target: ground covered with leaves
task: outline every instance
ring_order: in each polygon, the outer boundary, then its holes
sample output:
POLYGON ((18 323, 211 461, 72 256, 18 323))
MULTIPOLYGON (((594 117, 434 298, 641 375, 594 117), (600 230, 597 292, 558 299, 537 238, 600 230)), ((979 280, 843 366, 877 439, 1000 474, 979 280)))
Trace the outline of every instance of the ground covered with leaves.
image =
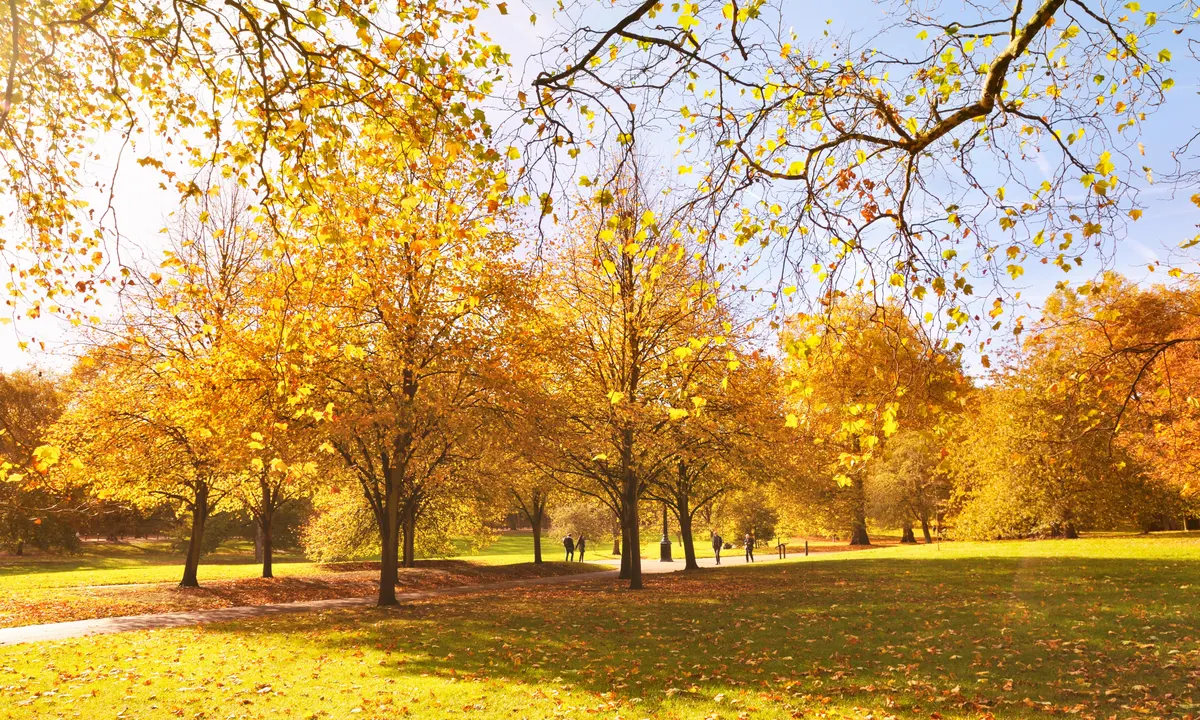
POLYGON ((1200 537, 1173 536, 910 547, 817 556, 792 562, 649 578, 647 590, 632 593, 611 582, 525 589, 408 604, 396 610, 341 611, 0 649, 0 718, 68 717, 317 718, 471 717, 786 718, 1193 717, 1200 716, 1200 618, 1195 610, 1200 578, 1200 537))
MULTIPOLYGON (((11 558, 0 564, 0 628, 96 618, 338 598, 368 597, 378 593, 378 562, 322 564, 303 561, 299 556, 283 554, 275 567, 275 578, 263 579, 248 547, 231 546, 209 556, 201 567, 201 588, 180 588, 177 583, 182 572, 178 554, 161 542, 143 542, 95 545, 74 556, 11 558)), ((483 554, 455 560, 418 560, 415 568, 401 570, 397 585, 400 592, 433 589, 610 569, 592 564, 553 562, 533 565, 531 539, 519 535, 499 537, 483 554)))
MULTIPOLYGON (((346 567, 336 565, 324 566, 323 572, 271 578, 246 578, 209 581, 198 588, 182 588, 174 583, 82 586, 40 590, 0 597, 0 628, 97 618, 341 598, 373 597, 378 591, 378 563, 353 563, 346 567)), ((399 592, 436 589, 607 570, 612 568, 585 563, 548 562, 541 564, 486 565, 454 560, 417 561, 417 567, 400 570, 397 586, 399 592)))

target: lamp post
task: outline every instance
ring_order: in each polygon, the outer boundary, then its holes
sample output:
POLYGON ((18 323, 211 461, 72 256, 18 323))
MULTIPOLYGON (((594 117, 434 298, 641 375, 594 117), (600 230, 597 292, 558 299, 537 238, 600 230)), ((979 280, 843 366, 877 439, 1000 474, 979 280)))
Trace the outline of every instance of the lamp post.
POLYGON ((666 503, 663 503, 663 532, 662 539, 660 543, 660 561, 665 562, 673 562, 672 556, 671 541, 669 537, 669 531, 667 509, 666 503))

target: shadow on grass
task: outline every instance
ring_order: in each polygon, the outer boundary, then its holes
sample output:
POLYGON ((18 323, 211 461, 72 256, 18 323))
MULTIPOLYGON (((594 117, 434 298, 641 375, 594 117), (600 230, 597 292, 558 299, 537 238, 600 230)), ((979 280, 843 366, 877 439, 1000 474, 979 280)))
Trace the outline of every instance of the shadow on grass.
MULTIPOLYGON (((858 708, 900 716, 960 715, 1035 716, 1066 713, 1089 717, 1138 714, 1179 717, 1197 711, 1200 668, 1200 633, 1195 606, 1200 579, 1197 557, 1142 559, 1084 557, 858 558, 649 577, 644 592, 630 592, 608 581, 415 603, 392 610, 289 618, 287 631, 302 634, 330 652, 371 653, 381 672, 397 680, 425 676, 572 688, 645 714, 701 718, 705 712, 765 712, 770 717, 858 708)), ((270 632, 251 626, 211 626, 210 633, 270 632)))

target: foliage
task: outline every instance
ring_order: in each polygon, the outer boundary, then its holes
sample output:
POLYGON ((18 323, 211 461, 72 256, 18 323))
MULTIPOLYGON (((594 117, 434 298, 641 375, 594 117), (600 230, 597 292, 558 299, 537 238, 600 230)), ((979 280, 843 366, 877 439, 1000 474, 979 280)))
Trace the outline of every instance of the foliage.
MULTIPOLYGON (((161 173, 162 184, 186 202, 205 195, 214 180, 259 188, 265 205, 284 225, 287 212, 312 206, 327 185, 340 183, 325 163, 369 124, 442 130, 458 139, 458 150, 483 158, 496 154, 481 142, 490 132, 483 115, 463 101, 489 92, 507 58, 474 24, 484 4, 472 2, 369 4, 320 1, 299 5, 252 0, 212 6, 175 0, 153 3, 108 0, 97 3, 14 4, 0 21, 0 35, 16 45, 4 53, 6 82, 0 119, 0 163, 4 168, 0 191, 14 202, 14 222, 5 225, 12 238, 0 248, 13 270, 8 299, 31 317, 63 307, 63 300, 79 299, 72 313, 85 318, 84 304, 98 300, 104 285, 125 285, 127 268, 109 269, 105 238, 118 230, 109 193, 118 185, 115 176, 92 187, 97 175, 90 170, 96 161, 110 160, 116 176, 125 156, 161 173), (92 144, 103 133, 113 142, 113 157, 105 158, 92 144), (140 142, 146 136, 168 139, 162 144, 140 142), (88 206, 95 197, 108 207, 88 206)), ((334 218, 348 207, 327 207, 334 218)))
MULTIPOLYGON (((676 472, 676 454, 667 438, 672 424, 702 414, 710 396, 739 365, 736 321, 723 305, 720 286, 694 238, 703 224, 670 205, 670 196, 656 193, 647 179, 631 170, 613 175, 605 198, 581 202, 571 227, 551 250, 553 257, 543 293, 542 344, 551 355, 551 383, 547 383, 539 433, 545 439, 541 463, 568 489, 584 494, 608 506, 621 523, 623 547, 640 547, 639 500, 659 475, 676 472)), ((635 589, 641 585, 640 557, 626 552, 621 571, 635 589)))
MULTIPOLYGON (((979 6, 889 3, 876 23, 859 14, 843 32, 813 24, 789 2, 705 0, 668 7, 654 2, 620 0, 606 13, 590 13, 588 0, 565 2, 564 22, 544 45, 535 93, 523 98, 555 178, 578 169, 570 160, 612 140, 639 149, 670 127, 679 141, 669 167, 681 179, 676 193, 694 205, 730 215, 715 235, 738 247, 761 247, 793 279, 782 294, 807 293, 813 301, 829 302, 858 282, 879 301, 892 292, 913 311, 952 329, 992 324, 1016 300, 1006 289, 1033 263, 1053 264, 1065 272, 1115 246, 1127 223, 1142 216, 1136 190, 1148 145, 1165 155, 1188 141, 1187 134, 1149 133, 1142 121, 1171 100, 1172 33, 1192 35, 1196 22, 1190 6, 1157 8, 1059 0, 979 6)), ((607 188, 586 175, 581 181, 601 196, 607 188)))
POLYGON ((603 547, 603 542, 615 535, 619 536, 618 521, 610 508, 589 498, 574 496, 568 496, 562 500, 550 504, 547 511, 552 521, 549 533, 552 543, 572 532, 576 538, 582 536, 588 538, 594 551, 603 547))
POLYGON ((307 558, 318 562, 335 562, 378 557, 380 546, 378 532, 374 516, 366 502, 355 494, 340 489, 336 492, 320 492, 313 496, 313 512, 301 533, 301 545, 307 558))
POLYGON ((1079 528, 1132 526, 1147 529, 1182 518, 1194 504, 1187 480, 1179 475, 1179 465, 1188 463, 1189 444, 1162 441, 1189 426, 1191 409, 1191 349, 1184 343, 1175 351, 1171 339, 1185 338, 1194 295, 1161 288, 1141 290, 1110 274, 1079 292, 1061 291, 1051 298, 1035 333, 1025 341, 1023 352, 998 373, 962 425, 961 452, 954 462, 961 509, 955 533, 965 537, 1013 537, 1031 534, 1073 535, 1079 528))
POLYGON ((63 409, 64 398, 57 388, 55 379, 30 371, 0 374, 0 541, 19 555, 27 545, 43 550, 53 548, 73 552, 78 546, 75 528, 87 505, 73 498, 71 491, 57 492, 36 479, 49 470, 46 444, 47 435, 63 409))
POLYGON ((845 489, 841 493, 846 514, 841 518, 841 527, 850 531, 851 544, 869 544, 866 526, 869 469, 878 460, 888 442, 902 427, 916 430, 935 428, 957 412, 968 386, 956 350, 935 344, 922 327, 913 322, 901 306, 894 304, 874 305, 869 297, 851 294, 830 307, 825 315, 799 315, 791 319, 780 341, 786 353, 785 374, 792 410, 785 423, 814 448, 810 461, 826 466, 830 481, 845 489))
POLYGON ((750 534, 757 544, 766 544, 776 538, 776 532, 779 522, 779 516, 762 495, 752 491, 737 492, 722 508, 720 531, 725 540, 737 546, 742 544, 745 534, 750 534))
POLYGON ((868 508, 872 517, 888 527, 900 527, 906 531, 906 541, 915 541, 912 536, 914 524, 921 528, 926 542, 932 541, 931 531, 943 513, 951 491, 951 483, 942 461, 951 453, 932 431, 908 430, 899 433, 888 443, 883 456, 871 467, 868 485, 868 508))

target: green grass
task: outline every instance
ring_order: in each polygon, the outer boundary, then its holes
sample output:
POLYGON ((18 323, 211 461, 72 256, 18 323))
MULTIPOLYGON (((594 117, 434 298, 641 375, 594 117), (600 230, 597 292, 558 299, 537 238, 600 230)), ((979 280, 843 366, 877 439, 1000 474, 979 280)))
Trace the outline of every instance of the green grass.
MULTIPOLYGON (((67 556, 5 559, 0 565, 0 593, 78 587, 168 582, 178 582, 182 574, 182 556, 164 541, 132 541, 121 543, 86 543, 82 552, 67 556)), ((202 559, 200 570, 201 580, 232 579, 259 576, 262 566, 253 561, 253 546, 247 542, 225 546, 202 559)), ((319 571, 318 567, 295 554, 283 553, 273 562, 278 575, 312 575, 319 571)))
POLYGON ((1196 717, 1200 712, 1200 613, 1200 533, 1058 541, 903 547, 814 556, 789 562, 648 578, 648 589, 635 593, 609 582, 440 599, 391 610, 348 611, 0 648, 0 718, 102 717, 317 718, 473 717, 478 718, 609 717, 636 718, 903 718, 1196 717))
MULTIPOLYGON (((0 593, 25 593, 41 590, 50 591, 62 588, 177 582, 182 574, 182 555, 165 541, 136 540, 122 543, 85 543, 82 552, 72 555, 19 558, 9 557, 0 559, 0 593)), ((488 565, 504 565, 530 562, 534 556, 532 532, 501 532, 485 549, 471 550, 467 542, 456 543, 460 552, 455 558, 488 565)), ((248 542, 231 542, 222 545, 216 552, 204 557, 200 567, 200 581, 225 580, 258 577, 261 566, 253 560, 253 545, 248 542)), ((276 552, 274 564, 275 575, 309 577, 322 573, 321 565, 306 560, 297 552, 276 552)), ((614 559, 611 539, 589 541, 588 560, 614 559)), ((543 557, 548 560, 561 560, 562 550, 559 537, 543 536, 543 557)), ((658 543, 657 539, 643 545, 643 557, 658 557, 658 543)), ((697 543, 697 556, 711 558, 712 550, 697 543)), ((674 538, 676 557, 682 557, 682 548, 674 538)))
MULTIPOLYGON (((178 582, 182 574, 182 555, 165 541, 138 540, 118 543, 85 543, 82 552, 73 555, 0 558, 0 594, 64 588, 169 582, 178 582)), ((200 580, 224 580, 259 577, 262 565, 253 561, 253 544, 248 542, 231 542, 222 545, 217 551, 203 558, 199 570, 200 580)), ((532 534, 526 533, 504 533, 483 550, 456 556, 460 559, 491 565, 515 564, 531 561, 533 556, 532 534)), ((323 572, 320 565, 306 560, 297 552, 276 552, 273 564, 275 575, 309 577, 323 572)), ((546 559, 558 559, 556 554, 547 552, 546 559)))

